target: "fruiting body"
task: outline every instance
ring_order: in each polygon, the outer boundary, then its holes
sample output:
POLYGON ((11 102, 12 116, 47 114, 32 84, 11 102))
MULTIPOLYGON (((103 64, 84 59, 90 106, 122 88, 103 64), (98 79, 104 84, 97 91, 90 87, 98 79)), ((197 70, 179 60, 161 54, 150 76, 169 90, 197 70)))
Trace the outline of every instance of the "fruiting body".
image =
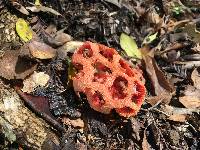
POLYGON ((115 49, 107 47, 103 45, 95 43, 89 42, 85 42, 81 47, 76 50, 72 57, 72 62, 77 71, 76 75, 73 79, 73 85, 76 92, 80 92, 84 93, 87 97, 88 102, 93 109, 102 113, 109 114, 113 108, 118 114, 125 117, 128 117, 136 115, 140 108, 143 102, 145 95, 145 87, 143 81, 142 83, 143 78, 141 73, 139 69, 135 69, 130 67, 126 61, 119 55, 115 49))

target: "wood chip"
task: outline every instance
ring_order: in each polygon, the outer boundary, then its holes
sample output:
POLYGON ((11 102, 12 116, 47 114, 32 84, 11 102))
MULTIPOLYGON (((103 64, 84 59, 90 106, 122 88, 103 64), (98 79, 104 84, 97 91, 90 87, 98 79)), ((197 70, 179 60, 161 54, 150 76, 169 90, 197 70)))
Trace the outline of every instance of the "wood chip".
POLYGON ((198 89, 200 89, 200 75, 197 70, 198 69, 194 69, 191 75, 191 78, 193 82, 195 88, 196 87, 198 89))
POLYGON ((151 150, 150 145, 147 140, 146 133, 146 129, 144 132, 144 135, 142 143, 142 149, 145 150, 150 150, 150 148, 151 150))
POLYGON ((22 91, 28 93, 30 93, 34 91, 36 87, 41 86, 39 87, 44 87, 48 82, 50 78, 49 75, 44 73, 45 72, 38 72, 40 73, 34 72, 31 76, 23 81, 24 87, 23 85, 22 91))
POLYGON ((70 125, 74 127, 83 128, 84 127, 84 123, 83 120, 79 119, 81 118, 76 119, 72 120, 74 119, 71 119, 64 117, 62 120, 65 125, 70 125))

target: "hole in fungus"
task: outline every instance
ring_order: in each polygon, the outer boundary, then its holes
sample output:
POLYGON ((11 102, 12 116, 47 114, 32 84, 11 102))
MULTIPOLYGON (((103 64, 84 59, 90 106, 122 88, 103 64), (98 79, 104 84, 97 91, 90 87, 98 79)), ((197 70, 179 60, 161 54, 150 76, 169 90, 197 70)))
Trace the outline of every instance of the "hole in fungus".
POLYGON ((84 56, 82 57, 89 58, 93 56, 93 52, 89 44, 88 45, 84 45, 84 47, 82 47, 78 50, 78 54, 82 54, 84 56))
POLYGON ((113 98, 117 98, 121 99, 125 98, 127 94, 123 92, 125 91, 124 90, 127 88, 128 84, 128 81, 123 77, 120 76, 115 79, 111 88, 113 98))
POLYGON ((135 104, 139 104, 138 103, 139 98, 140 98, 138 94, 133 94, 131 99, 133 103, 134 102, 135 104))
POLYGON ((118 113, 125 114, 134 114, 135 112, 135 110, 129 107, 125 107, 117 109, 116 109, 118 113))
POLYGON ((125 72, 128 76, 133 77, 134 75, 134 74, 130 66, 122 59, 120 59, 119 62, 120 66, 127 71, 125 72))
POLYGON ((133 93, 131 100, 136 104, 140 103, 142 101, 141 97, 143 96, 145 89, 144 88, 140 83, 136 82, 135 81, 133 91, 134 95, 133 93))
POLYGON ((98 105, 103 105, 105 102, 103 98, 103 96, 99 91, 95 91, 95 93, 92 97, 93 105, 100 106, 98 105))
POLYGON ((104 83, 106 81, 107 75, 104 73, 94 73, 94 77, 93 82, 95 82, 104 83))
POLYGON ((99 62, 97 62, 93 65, 97 72, 98 73, 103 72, 107 73, 112 74, 112 73, 111 69, 107 67, 101 63, 99 62))
POLYGON ((113 55, 115 54, 115 50, 111 48, 105 47, 101 45, 99 45, 100 52, 99 53, 110 61, 114 60, 113 59, 113 55))
POLYGON ((78 63, 74 63, 76 64, 73 64, 74 69, 75 67, 75 72, 78 73, 82 70, 83 70, 83 65, 78 63))

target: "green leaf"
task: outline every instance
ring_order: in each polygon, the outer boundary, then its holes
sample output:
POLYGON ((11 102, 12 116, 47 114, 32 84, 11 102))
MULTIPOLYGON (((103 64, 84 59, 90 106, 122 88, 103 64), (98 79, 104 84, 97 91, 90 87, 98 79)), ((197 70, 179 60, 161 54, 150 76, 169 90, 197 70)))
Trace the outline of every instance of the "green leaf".
POLYGON ((150 34, 145 37, 143 42, 142 45, 145 44, 149 44, 155 40, 157 36, 158 32, 157 32, 154 34, 150 35, 150 34))
POLYGON ((29 26, 28 24, 24 19, 20 18, 19 18, 16 23, 16 30, 18 34, 23 41, 27 42, 31 40, 33 35, 32 31, 29 26))
POLYGON ((141 59, 142 57, 142 55, 139 49, 138 48, 138 47, 134 39, 127 35, 123 33, 122 33, 120 37, 120 45, 122 49, 126 52, 128 56, 133 57, 135 57, 141 59))

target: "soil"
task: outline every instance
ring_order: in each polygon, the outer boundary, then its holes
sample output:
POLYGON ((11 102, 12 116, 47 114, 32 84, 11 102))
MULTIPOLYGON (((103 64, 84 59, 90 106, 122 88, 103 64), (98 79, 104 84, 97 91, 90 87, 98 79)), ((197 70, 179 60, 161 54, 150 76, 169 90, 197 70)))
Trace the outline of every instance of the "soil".
MULTIPOLYGON (((31 0, 23 1, 25 0, 8 1, 0 0, 0 58, 4 57, 3 53, 9 50, 20 51, 19 55, 37 63, 37 67, 36 72, 44 72, 49 75, 50 79, 47 86, 34 88, 30 95, 16 90, 16 86, 22 88, 24 79, 15 79, 9 80, 4 77, 0 77, 0 81, 11 89, 15 89, 20 96, 26 107, 36 114, 38 118, 43 118, 50 127, 47 127, 59 137, 59 144, 47 144, 47 146, 36 148, 26 144, 22 140, 17 139, 13 142, 9 141, 0 121, 0 149, 63 149, 61 150, 74 149, 89 150, 95 149, 99 150, 112 149, 125 149, 130 150, 145 149, 189 149, 194 150, 200 148, 200 116, 199 112, 200 98, 198 86, 199 74, 200 49, 199 45, 200 39, 199 29, 200 5, 198 1, 192 2, 188 0, 169 1, 165 0, 112 0, 57 0, 41 1, 42 6, 48 7, 60 13, 62 15, 56 15, 50 12, 33 12, 29 11, 29 16, 19 11, 19 6, 13 5, 16 2, 25 8, 33 6, 35 1, 31 0), (140 67, 146 80, 145 84, 147 91, 145 100, 139 112, 136 116, 127 118, 121 117, 114 110, 109 114, 103 114, 92 109, 88 103, 86 96, 82 93, 77 94, 74 90, 70 79, 71 59, 72 53, 67 53, 67 58, 57 57, 45 60, 38 59, 26 54, 26 42, 20 39, 15 29, 15 25, 18 18, 22 18, 28 22, 30 27, 41 41, 51 46, 57 50, 61 47, 57 45, 48 39, 49 35, 45 34, 49 29, 52 32, 61 30, 72 37, 74 41, 89 41, 103 44, 107 46, 115 48, 123 58, 127 60, 132 66, 140 67), (141 60, 127 56, 125 51, 120 47, 120 37, 121 33, 125 33, 135 39, 138 47, 154 51, 154 57, 144 56, 141 60), (157 32, 157 38, 144 45, 144 38, 157 32), (191 24, 195 24, 195 28, 187 28, 191 24), (195 97, 194 101, 190 101, 191 97, 195 97), (43 97, 37 102, 37 97, 43 97), (193 72, 196 68, 197 73, 193 72), (46 105, 44 108, 40 106, 46 105)), ((0 120, 4 112, 0 111, 0 120)), ((14 130, 14 134, 18 134, 19 130, 14 130)))

